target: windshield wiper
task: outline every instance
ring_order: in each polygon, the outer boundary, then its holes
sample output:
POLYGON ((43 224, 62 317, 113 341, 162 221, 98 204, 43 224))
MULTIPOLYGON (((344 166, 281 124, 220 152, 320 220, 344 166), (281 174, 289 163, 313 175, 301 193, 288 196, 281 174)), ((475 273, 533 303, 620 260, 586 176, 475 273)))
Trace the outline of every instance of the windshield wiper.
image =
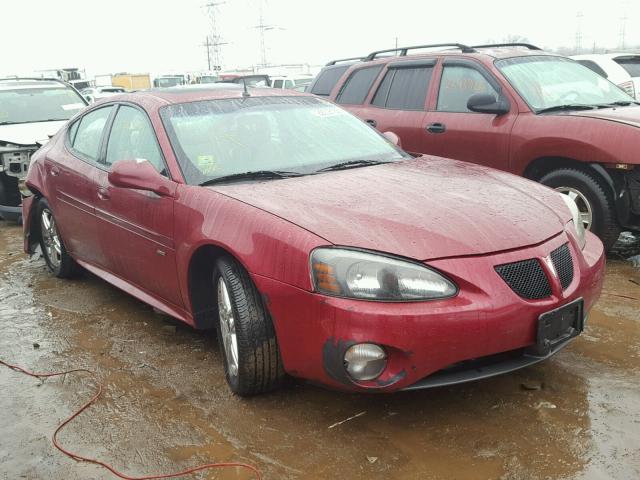
POLYGON ((260 170, 262 171, 254 171, 232 174, 211 179, 199 184, 201 186, 206 186, 226 182, 231 182, 236 180, 255 179, 276 179, 296 177, 304 175, 304 174, 296 172, 286 171, 260 170))
POLYGON ((640 102, 630 100, 628 101, 618 101, 612 102, 607 104, 607 106, 629 106, 633 104, 634 105, 640 105, 640 102))
POLYGON ((541 109, 536 111, 536 113, 541 113, 557 111, 580 110, 591 110, 599 107, 596 105, 578 104, 562 104, 541 109))
POLYGON ((351 168, 355 168, 365 166, 375 165, 388 163, 392 163, 392 161, 371 160, 362 159, 358 160, 347 161, 328 166, 318 170, 315 172, 325 172, 330 171, 343 170, 351 168))

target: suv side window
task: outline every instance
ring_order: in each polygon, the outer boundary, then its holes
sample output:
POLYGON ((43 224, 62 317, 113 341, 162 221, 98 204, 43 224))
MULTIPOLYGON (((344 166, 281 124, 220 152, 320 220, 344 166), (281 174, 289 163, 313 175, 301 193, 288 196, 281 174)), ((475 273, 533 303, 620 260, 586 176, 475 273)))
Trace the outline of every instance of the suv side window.
POLYGON ((361 68, 351 73, 341 88, 339 93, 336 98, 337 104, 350 104, 355 105, 362 104, 366 98, 369 91, 382 68, 381 64, 380 66, 361 68))
POLYGON ((339 80, 349 67, 351 65, 343 65, 336 67, 329 67, 320 72, 316 80, 310 93, 321 96, 329 96, 331 92, 339 80))
POLYGON ((283 86, 283 80, 279 79, 275 80, 274 80, 273 84, 273 88, 281 89, 283 86))
POLYGON ((424 110, 427 93, 433 72, 433 66, 423 66, 412 68, 390 68, 387 72, 376 93, 373 99, 372 104, 383 108, 405 110, 424 110))
POLYGON ((100 149, 104 128, 114 107, 111 105, 93 111, 85 115, 77 122, 79 124, 75 132, 72 126, 70 134, 75 133, 72 145, 73 150, 93 161, 97 161, 100 154, 100 149))
POLYGON ((443 70, 437 104, 437 111, 466 113, 471 111, 467 109, 467 103, 470 97, 476 94, 492 94, 497 97, 499 93, 479 71, 473 68, 459 65, 445 65, 443 70))
POLYGON ((109 167, 118 161, 125 160, 144 159, 149 161, 158 172, 166 176, 165 164, 157 142, 156 136, 150 123, 145 114, 133 107, 121 105, 115 117, 110 133, 107 148, 105 163, 109 167))

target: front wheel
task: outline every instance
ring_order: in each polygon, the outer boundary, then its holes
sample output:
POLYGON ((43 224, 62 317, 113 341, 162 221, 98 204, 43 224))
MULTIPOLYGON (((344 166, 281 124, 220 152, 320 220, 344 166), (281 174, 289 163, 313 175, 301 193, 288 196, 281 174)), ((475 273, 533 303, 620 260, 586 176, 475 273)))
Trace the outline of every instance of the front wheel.
POLYGON ((67 252, 63 241, 59 233, 57 223, 52 211, 46 199, 43 198, 39 200, 37 210, 40 232, 40 244, 43 256, 50 271, 58 278, 68 278, 74 276, 79 271, 79 266, 67 252))
POLYGON ((596 176, 582 170, 570 168, 564 168, 550 172, 541 178, 540 182, 570 197, 577 205, 585 229, 590 230, 602 240, 606 251, 611 249, 619 237, 621 229, 616 217, 615 206, 612 198, 607 192, 606 187, 596 176))
POLYGON ((213 281, 218 310, 218 320, 217 325, 218 341, 224 360, 226 379, 233 392, 242 396, 254 395, 276 389, 281 383, 285 376, 280 356, 276 335, 270 316, 263 303, 260 295, 246 271, 235 261, 228 257, 222 257, 217 260, 213 281))

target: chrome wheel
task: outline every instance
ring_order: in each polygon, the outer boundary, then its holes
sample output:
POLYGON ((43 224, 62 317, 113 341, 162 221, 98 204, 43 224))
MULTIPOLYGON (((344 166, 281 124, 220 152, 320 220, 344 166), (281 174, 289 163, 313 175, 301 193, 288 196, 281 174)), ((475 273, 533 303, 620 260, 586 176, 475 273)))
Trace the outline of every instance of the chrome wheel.
POLYGON ((45 253, 52 267, 57 268, 61 265, 62 259, 62 247, 56 224, 55 219, 52 213, 47 207, 42 210, 40 221, 41 223, 41 232, 45 253))
POLYGON ((576 204, 580 213, 580 217, 586 230, 590 230, 593 222, 593 212, 592 207, 588 199, 579 191, 571 187, 558 187, 554 190, 566 195, 573 200, 576 204))
POLYGON ((238 376, 238 348, 234 314, 227 286, 225 280, 220 276, 218 280, 217 291, 218 305, 220 328, 229 375, 234 376, 238 376))

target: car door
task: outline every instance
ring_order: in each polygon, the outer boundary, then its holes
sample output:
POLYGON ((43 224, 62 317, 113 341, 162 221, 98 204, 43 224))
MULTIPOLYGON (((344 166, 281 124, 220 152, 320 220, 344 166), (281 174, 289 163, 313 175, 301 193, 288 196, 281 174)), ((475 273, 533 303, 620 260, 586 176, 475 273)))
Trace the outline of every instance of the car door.
POLYGON ((424 124, 425 137, 424 146, 421 151, 425 153, 467 161, 509 171, 509 149, 511 132, 517 116, 517 109, 515 103, 501 87, 498 81, 482 66, 474 61, 462 59, 446 59, 443 63, 434 108, 427 113, 424 124), (501 96, 510 103, 510 112, 501 115, 471 112, 467 107, 468 98, 476 94, 492 94, 497 98, 501 96))
POLYGON ((108 135, 103 152, 103 168, 97 174, 97 194, 96 217, 103 248, 108 259, 107 269, 112 273, 134 284, 140 288, 177 306, 183 306, 176 270, 174 235, 174 198, 160 196, 147 191, 115 187, 109 183, 108 172, 115 163, 121 160, 149 161, 161 175, 168 176, 168 169, 151 123, 145 111, 131 104, 120 104, 108 130, 108 135))
POLYGON ((49 189, 49 199, 67 250, 77 258, 95 265, 104 266, 105 259, 101 248, 95 215, 96 187, 96 173, 100 170, 97 166, 105 129, 114 107, 110 105, 90 111, 74 121, 67 130, 63 141, 47 153, 44 161, 49 189))
POLYGON ((369 103, 357 113, 367 122, 382 132, 391 131, 400 137, 402 147, 405 151, 424 153, 425 132, 423 128, 425 119, 428 94, 431 88, 431 82, 436 62, 435 58, 410 61, 405 60, 389 63, 383 77, 370 96, 369 103))

